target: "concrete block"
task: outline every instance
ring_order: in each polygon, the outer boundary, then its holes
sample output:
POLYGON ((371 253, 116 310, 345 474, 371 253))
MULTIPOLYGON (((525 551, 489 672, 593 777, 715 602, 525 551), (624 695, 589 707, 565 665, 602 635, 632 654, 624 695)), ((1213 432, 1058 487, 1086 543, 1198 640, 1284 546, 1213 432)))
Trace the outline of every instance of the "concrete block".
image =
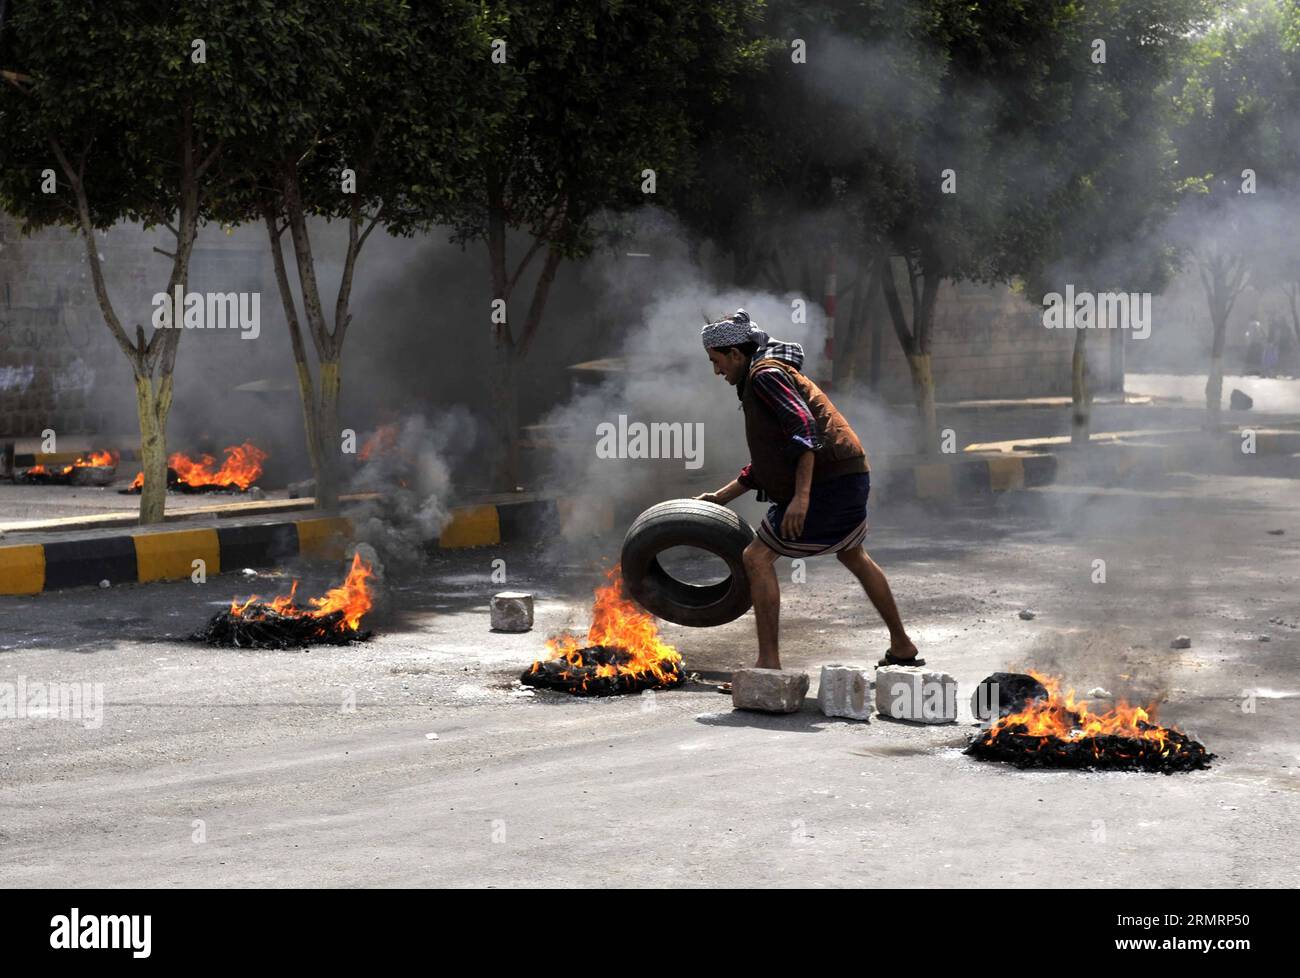
POLYGON ((880 715, 900 720, 933 724, 955 723, 956 719, 957 685, 954 679, 946 673, 931 671, 921 667, 882 666, 876 670, 876 708, 880 715))
POLYGON ((829 717, 843 717, 860 720, 869 720, 873 709, 872 687, 874 683, 869 668, 841 664, 823 665, 820 675, 818 693, 818 704, 823 714, 829 717))
POLYGON ((530 592, 500 592, 493 596, 490 603, 491 619, 491 628, 496 631, 511 632, 526 632, 532 629, 534 618, 533 596, 530 592))
POLYGON ((751 668, 734 671, 732 678, 732 690, 733 708, 778 713, 793 713, 800 709, 809 687, 809 677, 807 673, 792 670, 751 668))

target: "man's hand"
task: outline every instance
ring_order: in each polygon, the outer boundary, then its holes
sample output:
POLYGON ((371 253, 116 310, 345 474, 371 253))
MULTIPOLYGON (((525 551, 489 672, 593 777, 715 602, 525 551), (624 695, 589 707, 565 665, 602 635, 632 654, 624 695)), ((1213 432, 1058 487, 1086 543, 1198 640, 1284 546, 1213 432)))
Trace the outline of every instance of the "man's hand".
POLYGON ((796 496, 787 506, 781 524, 780 531, 783 538, 792 540, 797 538, 802 534, 809 506, 808 499, 796 496))
POLYGON ((735 480, 715 492, 704 493, 693 498, 698 501, 702 501, 724 506, 728 505, 731 501, 746 493, 748 489, 738 481, 735 480))

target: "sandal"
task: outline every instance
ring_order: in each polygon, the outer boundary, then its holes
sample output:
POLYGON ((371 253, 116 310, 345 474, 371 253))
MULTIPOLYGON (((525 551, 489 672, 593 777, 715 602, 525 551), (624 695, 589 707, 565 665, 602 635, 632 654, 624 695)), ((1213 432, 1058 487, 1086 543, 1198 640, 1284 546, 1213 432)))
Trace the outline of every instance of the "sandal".
POLYGON ((896 658, 891 652, 887 650, 885 656, 878 662, 878 666, 925 666, 926 660, 917 655, 907 658, 896 658))

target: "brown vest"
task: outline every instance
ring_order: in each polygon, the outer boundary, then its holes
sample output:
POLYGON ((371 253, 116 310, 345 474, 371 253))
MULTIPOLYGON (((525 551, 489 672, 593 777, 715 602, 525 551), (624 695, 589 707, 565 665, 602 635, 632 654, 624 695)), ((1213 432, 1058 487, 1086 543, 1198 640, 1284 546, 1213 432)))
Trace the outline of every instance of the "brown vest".
POLYGON ((777 367, 783 371, 794 388, 806 402, 814 418, 822 447, 814 454, 813 483, 843 475, 870 471, 866 454, 857 436, 844 418, 815 383, 786 363, 771 358, 752 363, 742 398, 747 440, 751 458, 751 478, 768 497, 777 503, 787 503, 794 497, 796 461, 791 459, 788 440, 772 410, 757 397, 752 380, 754 372, 760 368, 777 367))

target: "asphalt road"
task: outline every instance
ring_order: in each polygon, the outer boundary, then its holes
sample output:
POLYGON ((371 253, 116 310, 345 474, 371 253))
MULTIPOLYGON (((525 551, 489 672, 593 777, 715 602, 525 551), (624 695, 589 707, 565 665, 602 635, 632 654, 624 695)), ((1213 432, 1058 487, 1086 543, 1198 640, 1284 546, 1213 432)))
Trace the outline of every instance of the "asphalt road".
MULTIPOLYGON (((389 583, 372 642, 300 653, 213 650, 182 639, 229 598, 283 583, 224 575, 202 584, 168 583, 0 599, 0 706, 6 684, 98 683, 104 699, 101 723, 36 714, 0 720, 0 884, 7 886, 846 886, 1296 886, 1300 777, 1300 495, 1277 461, 1240 475, 1181 474, 1138 489, 1065 489, 1017 494, 984 509, 875 511, 869 548, 886 569, 923 653, 961 684, 959 725, 932 727, 826 720, 810 701, 788 718, 734 712, 708 681, 752 659, 752 616, 716 630, 663 629, 704 680, 655 696, 589 700, 522 692, 515 681, 551 631, 585 624, 601 553, 490 547, 439 557, 420 578, 389 583), (959 752, 972 731, 967 696, 987 672, 1033 663, 1076 686, 1162 699, 1159 716, 1200 738, 1220 757, 1211 770, 1178 776, 1023 771, 976 762, 959 752), (505 559, 509 586, 538 592, 538 628, 527 636, 490 633, 487 608, 494 558, 505 559), (1106 583, 1092 583, 1096 560, 1105 561, 1106 583), (1191 637, 1191 649, 1169 649, 1178 634, 1191 637)), ((848 573, 828 559, 809 562, 806 583, 792 584, 784 560, 784 664, 814 671, 824 662, 874 662, 886 637, 848 573)), ((307 591, 328 582, 319 570, 303 583, 307 591)))

